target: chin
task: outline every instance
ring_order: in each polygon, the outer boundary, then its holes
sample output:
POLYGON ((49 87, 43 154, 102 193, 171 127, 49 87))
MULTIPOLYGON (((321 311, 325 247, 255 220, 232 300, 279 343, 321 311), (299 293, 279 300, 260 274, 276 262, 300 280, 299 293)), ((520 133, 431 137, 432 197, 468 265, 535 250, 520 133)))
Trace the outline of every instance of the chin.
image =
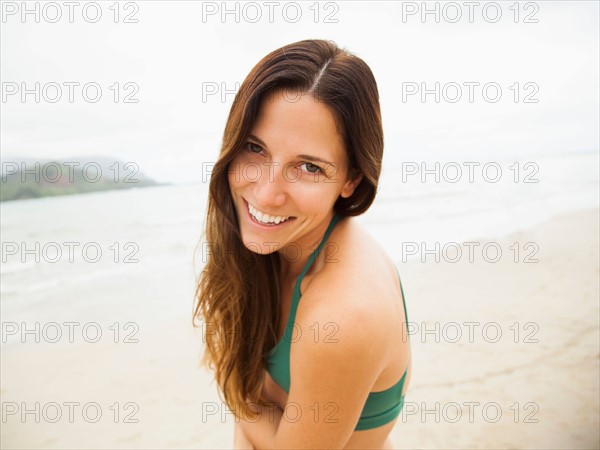
POLYGON ((271 254, 276 252, 278 248, 273 245, 273 243, 269 243, 269 245, 262 245, 254 240, 243 240, 243 243, 246 249, 256 254, 266 255, 271 254))

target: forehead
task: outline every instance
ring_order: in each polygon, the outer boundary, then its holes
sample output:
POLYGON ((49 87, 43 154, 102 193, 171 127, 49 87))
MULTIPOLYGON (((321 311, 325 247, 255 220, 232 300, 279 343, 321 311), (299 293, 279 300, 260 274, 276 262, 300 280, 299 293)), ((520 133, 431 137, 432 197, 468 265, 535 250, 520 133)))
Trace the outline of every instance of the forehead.
POLYGON ((288 153, 292 156, 300 153, 309 154, 333 161, 340 162, 345 161, 346 153, 342 137, 338 130, 334 114, 327 105, 314 99, 311 95, 295 93, 291 91, 278 90, 269 94, 262 100, 257 118, 252 129, 252 133, 264 141, 270 151, 288 153))

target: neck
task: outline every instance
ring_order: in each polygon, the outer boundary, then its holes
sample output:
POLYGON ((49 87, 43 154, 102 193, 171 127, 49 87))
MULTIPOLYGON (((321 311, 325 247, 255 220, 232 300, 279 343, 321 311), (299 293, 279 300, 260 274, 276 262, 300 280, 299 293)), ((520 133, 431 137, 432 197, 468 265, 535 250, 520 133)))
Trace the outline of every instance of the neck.
POLYGON ((281 276, 283 281, 293 281, 299 276, 306 265, 312 253, 316 250, 318 245, 322 243, 326 231, 333 217, 333 213, 318 227, 309 234, 303 238, 301 242, 295 241, 282 247, 282 249, 278 250, 281 262, 281 276))

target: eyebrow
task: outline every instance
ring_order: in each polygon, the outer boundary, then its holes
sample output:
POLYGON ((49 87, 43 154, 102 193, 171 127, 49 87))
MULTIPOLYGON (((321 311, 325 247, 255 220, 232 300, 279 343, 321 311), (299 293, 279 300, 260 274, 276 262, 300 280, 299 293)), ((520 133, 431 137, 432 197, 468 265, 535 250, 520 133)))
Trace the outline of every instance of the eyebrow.
MULTIPOLYGON (((298 158, 312 161, 319 162, 333 166, 334 164, 319 157, 305 154, 300 154, 295 156, 298 158)), ((258 142, 258 143, 266 148, 268 148, 268 146, 261 139, 256 136, 250 133, 249 138, 250 138, 258 142)))

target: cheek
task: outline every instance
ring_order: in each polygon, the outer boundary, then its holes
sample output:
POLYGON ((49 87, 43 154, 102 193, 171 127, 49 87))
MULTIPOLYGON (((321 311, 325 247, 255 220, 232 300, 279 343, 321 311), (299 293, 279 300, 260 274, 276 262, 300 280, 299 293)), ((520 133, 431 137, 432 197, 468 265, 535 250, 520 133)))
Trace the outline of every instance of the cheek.
POLYGON ((243 164, 244 164, 239 155, 231 161, 228 167, 228 177, 229 183, 231 188, 238 187, 244 179, 239 175, 242 171, 243 164))
POLYGON ((262 172, 260 163, 254 160, 251 155, 240 154, 229 163, 228 176, 230 186, 234 186, 239 188, 260 180, 262 172))
POLYGON ((338 184, 330 183, 305 181, 302 182, 291 184, 290 189, 288 191, 298 205, 302 205, 302 208, 306 210, 317 211, 321 211, 337 200, 338 194, 338 184))
POLYGON ((232 172, 232 166, 230 165, 228 169, 228 173, 227 174, 230 191, 233 191, 236 187, 236 179, 235 174, 236 173, 232 172))

